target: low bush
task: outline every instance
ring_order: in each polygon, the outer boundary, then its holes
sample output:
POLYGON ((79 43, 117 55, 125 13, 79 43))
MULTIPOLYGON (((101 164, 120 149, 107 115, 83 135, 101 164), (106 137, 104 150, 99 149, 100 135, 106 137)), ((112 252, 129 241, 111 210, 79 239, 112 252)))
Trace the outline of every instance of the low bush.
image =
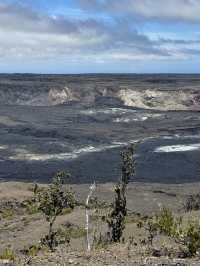
POLYGON ((155 222, 155 226, 157 225, 158 230, 162 233, 166 234, 166 235, 174 237, 179 236, 182 232, 181 225, 182 227, 182 219, 181 217, 175 218, 171 210, 166 208, 163 208, 157 216, 156 214, 155 222))
POLYGON ((107 235, 109 239, 110 242, 120 242, 122 238, 124 229, 125 229, 125 218, 127 215, 127 205, 126 192, 127 186, 130 181, 131 177, 134 176, 135 172, 135 160, 133 154, 134 156, 134 146, 131 146, 124 150, 121 154, 122 161, 121 172, 121 177, 118 183, 118 184, 115 185, 114 189, 115 195, 115 199, 112 205, 111 206, 111 210, 107 218, 108 230, 107 235))
POLYGON ((14 210, 10 208, 6 208, 2 210, 0 214, 0 218, 2 219, 6 219, 9 220, 13 219, 14 214, 14 210))
POLYGON ((49 230, 48 235, 41 239, 41 242, 44 246, 45 244, 52 250, 56 247, 58 243, 56 239, 57 232, 53 231, 53 226, 58 216, 62 214, 65 209, 73 209, 75 204, 74 195, 71 191, 66 189, 64 185, 65 183, 65 178, 70 176, 64 172, 59 172, 53 179, 51 184, 46 188, 42 190, 42 192, 38 191, 38 189, 36 186, 35 193, 36 201, 38 205, 38 209, 43 213, 47 222, 49 222, 49 230))
POLYGON ((22 203, 22 207, 25 208, 26 213, 28 213, 30 215, 35 214, 39 212, 38 206, 35 200, 35 198, 26 200, 22 203))
POLYGON ((21 252, 27 256, 33 257, 38 255, 38 254, 41 250, 41 246, 39 245, 31 245, 33 246, 29 246, 29 247, 22 250, 21 252))
POLYGON ((198 193, 199 194, 191 195, 187 198, 185 203, 184 206, 185 211, 188 212, 194 210, 200 210, 200 194, 198 193))
POLYGON ((197 254, 197 253, 200 249, 200 223, 196 221, 192 221, 194 222, 189 222, 185 229, 183 231, 182 235, 180 235, 180 239, 182 242, 187 248, 190 256, 193 256, 197 254))
POLYGON ((61 243, 70 243, 70 239, 73 238, 75 238, 74 239, 83 237, 86 235, 86 231, 85 228, 84 228, 70 224, 68 226, 64 226, 60 227, 57 231, 57 238, 60 244, 61 243))
POLYGON ((176 242, 185 246, 186 250, 183 254, 187 254, 187 256, 193 256, 197 254, 200 249, 200 223, 197 221, 188 221, 185 225, 183 222, 181 217, 174 217, 173 213, 169 209, 165 208, 163 208, 160 213, 147 222, 146 228, 149 232, 149 239, 152 245, 152 242, 154 237, 157 233, 161 233, 174 238, 176 242))
POLYGON ((9 248, 4 249, 1 253, 0 256, 1 261, 2 260, 5 260, 14 261, 15 257, 15 254, 13 250, 9 248))

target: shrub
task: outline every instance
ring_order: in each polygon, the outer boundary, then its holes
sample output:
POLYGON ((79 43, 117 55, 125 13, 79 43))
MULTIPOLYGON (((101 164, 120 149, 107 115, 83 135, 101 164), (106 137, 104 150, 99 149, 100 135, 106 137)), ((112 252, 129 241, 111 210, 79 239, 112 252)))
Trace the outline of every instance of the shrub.
POLYGON ((10 208, 6 208, 2 210, 1 213, 1 218, 9 220, 13 219, 14 214, 14 210, 10 208))
POLYGON ((62 226, 62 227, 58 229, 57 234, 58 238, 60 243, 69 243, 71 238, 75 239, 78 238, 84 237, 86 234, 85 228, 83 228, 78 226, 72 225, 74 224, 70 224, 66 226, 62 226))
POLYGON ((200 224, 197 222, 189 222, 188 226, 185 228, 181 238, 183 243, 187 248, 190 255, 191 256, 197 255, 196 254, 199 249, 200 251, 200 224))
POLYGON ((158 233, 167 235, 168 236, 176 238, 178 240, 183 231, 182 226, 182 218, 180 217, 174 217, 173 213, 168 209, 164 207, 158 214, 150 218, 146 219, 146 216, 143 223, 143 221, 137 225, 140 227, 144 226, 145 230, 149 231, 148 232, 148 244, 152 245, 153 244, 153 240, 154 238, 158 233))
MULTIPOLYGON (((155 223, 153 219, 151 219, 147 221, 145 227, 145 228, 148 232, 148 241, 147 243, 152 246, 153 244, 153 240, 155 236, 156 236, 158 231, 158 227, 157 223, 155 223)), ((145 241, 144 241, 145 243, 147 242, 145 241)))
POLYGON ((146 228, 149 232, 151 237, 150 240, 152 245, 153 236, 154 237, 159 231, 159 233, 163 233, 175 239, 177 243, 182 244, 187 248, 187 252, 185 252, 185 255, 193 256, 196 255, 198 250, 200 250, 200 223, 196 221, 189 221, 184 227, 181 217, 175 218, 170 209, 164 208, 163 208, 159 214, 152 218, 152 220, 148 221, 148 226, 146 226, 146 228))
POLYGON ((41 249, 41 246, 39 245, 34 245, 30 246, 27 248, 23 250, 22 249, 22 253, 26 255, 27 256, 28 256, 32 257, 37 256, 41 249))
POLYGON ((200 210, 200 194, 196 194, 194 195, 190 195, 186 200, 185 205, 184 203, 184 208, 186 212, 194 210, 200 210))
POLYGON ((51 184, 46 189, 41 192, 36 192, 36 200, 38 204, 38 208, 45 216, 47 222, 49 222, 49 231, 47 236, 41 240, 42 244, 46 244, 52 251, 57 244, 56 237, 56 232, 53 231, 53 226, 57 217, 62 214, 63 210, 67 208, 73 208, 75 203, 74 196, 72 192, 64 189, 64 179, 69 176, 69 175, 63 172, 59 172, 53 179, 51 184))
POLYGON ((132 175, 134 175, 135 171, 135 162, 133 156, 134 150, 133 146, 131 146, 121 153, 122 160, 121 177, 120 181, 119 182, 115 187, 114 189, 115 193, 115 199, 112 205, 112 209, 108 217, 107 222, 109 228, 108 235, 110 242, 118 242, 121 240, 125 226, 125 218, 127 214, 126 199, 126 189, 132 175))
POLYGON ((174 217, 172 211, 164 207, 156 217, 156 222, 158 230, 159 228, 160 233, 163 233, 169 236, 173 236, 173 237, 178 235, 181 233, 182 229, 181 230, 182 219, 181 217, 177 218, 174 217))
POLYGON ((23 206, 25 209, 27 213, 31 215, 39 212, 39 210, 37 204, 34 199, 27 199, 29 200, 25 200, 23 203, 23 206))

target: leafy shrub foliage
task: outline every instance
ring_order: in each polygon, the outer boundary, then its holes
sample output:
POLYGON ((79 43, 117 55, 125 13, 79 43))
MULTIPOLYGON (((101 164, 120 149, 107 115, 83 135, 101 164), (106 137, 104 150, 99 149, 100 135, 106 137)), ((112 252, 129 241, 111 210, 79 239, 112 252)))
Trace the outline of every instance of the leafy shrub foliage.
POLYGON ((196 254, 198 250, 199 252, 200 248, 200 223, 196 221, 197 222, 190 222, 184 230, 182 235, 180 238, 185 246, 187 247, 190 257, 191 256, 197 255, 196 254))
POLYGON ((36 189, 36 200, 38 204, 38 208, 45 216, 47 222, 49 222, 49 232, 47 236, 46 237, 42 239, 42 243, 47 245, 52 251, 57 244, 56 237, 57 233, 53 231, 53 226, 57 217, 62 214, 64 209, 69 208, 74 208, 75 202, 73 193, 69 190, 66 190, 64 186, 65 182, 65 178, 69 176, 69 175, 63 172, 59 172, 53 179, 51 184, 45 189, 41 191, 37 192, 38 189, 36 189))
POLYGON ((162 233, 175 239, 177 243, 183 244, 187 249, 187 253, 186 251, 187 256, 193 256, 197 254, 197 253, 200 249, 200 223, 196 221, 190 221, 185 224, 183 222, 181 217, 174 217, 173 213, 169 209, 165 208, 163 208, 159 214, 154 217, 150 220, 148 222, 149 228, 147 225, 146 229, 149 230, 149 234, 152 236, 151 243, 152 244, 153 237, 158 233, 162 233))
POLYGON ((27 256, 28 256, 32 257, 37 256, 41 249, 41 246, 39 245, 33 245, 29 246, 29 247, 22 250, 21 252, 27 256))
POLYGON ((76 225, 74 225, 70 223, 66 223, 66 224, 58 229, 57 234, 59 242, 60 243, 67 243, 69 244, 71 239, 74 239, 84 237, 86 234, 85 228, 80 227, 76 225))
POLYGON ((200 194, 196 194, 194 195, 190 195, 187 199, 184 205, 184 208, 186 212, 188 212, 194 210, 200 210, 200 194))
POLYGON ((119 182, 115 187, 114 189, 115 193, 115 199, 112 206, 112 209, 107 220, 108 228, 109 226, 108 236, 110 241, 113 242, 118 242, 121 240, 123 233, 124 228, 125 230, 125 218, 127 214, 126 199, 126 189, 132 175, 134 175, 135 171, 135 161, 133 157, 134 152, 134 148, 135 147, 131 146, 121 153, 122 161, 121 178, 119 182))
POLYGON ((169 236, 173 236, 173 237, 178 235, 183 232, 182 231, 181 227, 182 223, 182 219, 181 217, 175 218, 171 210, 164 207, 158 215, 156 215, 156 223, 160 233, 163 233, 169 236))
POLYGON ((15 257, 14 251, 12 249, 8 248, 5 249, 5 251, 4 249, 0 255, 0 259, 3 260, 7 260, 14 261, 15 257))

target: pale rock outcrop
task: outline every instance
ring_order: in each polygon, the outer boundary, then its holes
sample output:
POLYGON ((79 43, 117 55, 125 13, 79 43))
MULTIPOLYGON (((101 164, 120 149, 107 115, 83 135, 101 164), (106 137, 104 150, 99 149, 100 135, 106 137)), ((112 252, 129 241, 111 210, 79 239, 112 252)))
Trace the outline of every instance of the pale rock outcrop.
POLYGON ((152 90, 148 89, 139 91, 140 90, 128 89, 123 89, 118 92, 117 98, 118 97, 123 101, 124 105, 128 106, 148 109, 171 110, 186 110, 199 109, 200 107, 200 96, 197 92, 189 90, 185 90, 183 91, 179 90, 175 91, 168 90, 164 91, 153 89, 152 90))
POLYGON ((63 104, 63 103, 75 100, 77 100, 78 99, 74 96, 72 91, 67 87, 66 87, 62 89, 51 89, 48 94, 48 100, 50 105, 54 105, 63 104))

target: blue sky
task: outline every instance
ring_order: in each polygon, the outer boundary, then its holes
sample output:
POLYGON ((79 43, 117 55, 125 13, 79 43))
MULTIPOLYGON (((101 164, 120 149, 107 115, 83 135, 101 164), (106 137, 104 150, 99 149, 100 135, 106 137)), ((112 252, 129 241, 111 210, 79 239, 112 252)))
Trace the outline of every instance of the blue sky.
POLYGON ((194 0, 107 0, 10 0, 0 0, 0 72, 62 73, 159 73, 200 73, 200 0, 194 0))

